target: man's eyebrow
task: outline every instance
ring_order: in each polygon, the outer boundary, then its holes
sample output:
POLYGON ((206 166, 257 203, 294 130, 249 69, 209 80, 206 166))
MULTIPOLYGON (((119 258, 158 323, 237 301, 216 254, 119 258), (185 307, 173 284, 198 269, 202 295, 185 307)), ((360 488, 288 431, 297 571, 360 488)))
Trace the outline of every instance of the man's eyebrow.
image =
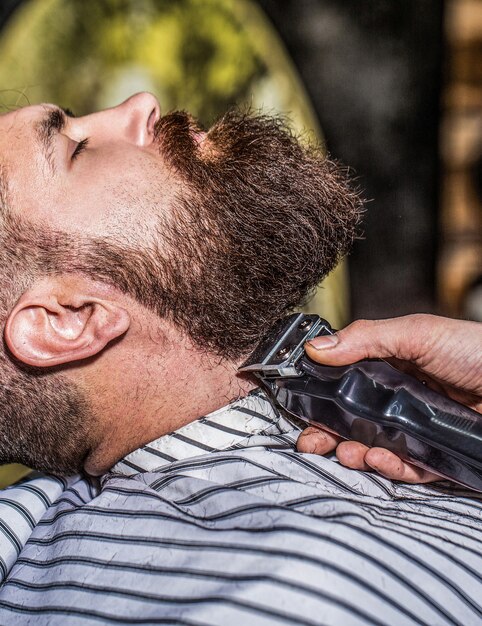
POLYGON ((8 175, 7 168, 0 162, 0 216, 4 217, 8 209, 9 203, 8 199, 9 195, 8 175))
POLYGON ((70 110, 59 107, 48 109, 46 114, 37 122, 36 129, 36 133, 38 141, 47 162, 52 172, 55 173, 55 164, 53 156, 53 143, 54 137, 64 129, 67 117, 74 117, 74 115, 70 110))

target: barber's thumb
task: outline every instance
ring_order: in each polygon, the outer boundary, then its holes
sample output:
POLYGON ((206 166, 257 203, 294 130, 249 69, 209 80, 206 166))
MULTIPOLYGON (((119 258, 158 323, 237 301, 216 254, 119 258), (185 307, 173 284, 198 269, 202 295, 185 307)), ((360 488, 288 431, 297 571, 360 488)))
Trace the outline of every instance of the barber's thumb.
POLYGON ((349 340, 345 341, 342 332, 340 331, 332 335, 325 335, 317 337, 305 344, 305 349, 308 356, 314 361, 329 365, 343 365, 356 362, 364 357, 360 357, 349 340))
POLYGON ((333 335, 318 336, 305 344, 307 355, 313 360, 328 365, 347 365, 368 358, 383 358, 394 355, 398 350, 400 328, 393 327, 385 321, 377 321, 361 320, 353 323, 333 335))

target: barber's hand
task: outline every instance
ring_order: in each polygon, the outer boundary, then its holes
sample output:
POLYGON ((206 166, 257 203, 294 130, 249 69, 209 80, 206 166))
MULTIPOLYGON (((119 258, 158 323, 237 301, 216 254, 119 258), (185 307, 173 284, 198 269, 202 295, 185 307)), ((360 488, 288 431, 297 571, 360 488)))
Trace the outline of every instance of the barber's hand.
MULTIPOLYGON (((429 315, 416 314, 398 318, 376 321, 357 321, 332 336, 319 336, 306 345, 306 351, 310 358, 320 363, 335 366, 347 365, 368 358, 384 358, 393 365, 427 382, 429 386, 482 413, 482 323, 455 320, 429 315)), ((340 462, 348 467, 361 470, 375 470, 387 478, 412 483, 423 483, 440 480, 438 476, 403 461, 393 453, 383 448, 370 448, 358 442, 343 441, 340 437, 319 428, 309 427, 298 438, 297 451, 324 454, 336 449, 336 454, 340 462)))

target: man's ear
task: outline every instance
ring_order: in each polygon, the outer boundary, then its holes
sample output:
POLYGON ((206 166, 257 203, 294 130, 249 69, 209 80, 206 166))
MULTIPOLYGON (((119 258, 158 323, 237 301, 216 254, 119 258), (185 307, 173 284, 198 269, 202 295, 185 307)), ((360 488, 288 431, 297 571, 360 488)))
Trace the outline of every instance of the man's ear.
POLYGON ((59 365, 92 357, 101 352, 110 342, 124 334, 129 329, 130 319, 128 312, 116 299, 116 292, 87 278, 69 275, 52 277, 35 284, 23 294, 8 317, 5 329, 5 340, 9 349, 16 358, 26 364, 38 367, 45 367, 59 365))

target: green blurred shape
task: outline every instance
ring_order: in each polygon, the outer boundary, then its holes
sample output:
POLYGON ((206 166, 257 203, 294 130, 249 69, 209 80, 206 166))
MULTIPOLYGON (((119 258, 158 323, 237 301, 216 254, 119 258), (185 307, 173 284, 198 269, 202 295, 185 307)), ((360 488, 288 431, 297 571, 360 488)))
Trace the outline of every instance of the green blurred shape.
POLYGON ((165 108, 187 108, 206 123, 231 105, 244 99, 252 83, 264 73, 263 61, 253 51, 247 34, 223 0, 180 0, 173 2, 146 0, 103 0, 32 0, 16 13, 0 44, 2 62, 0 70, 0 85, 27 94, 31 101, 51 101, 72 106, 79 115, 113 103, 125 84, 129 92, 119 94, 121 99, 132 92, 127 83, 144 83, 143 87, 160 94, 165 108))
POLYGON ((31 472, 31 470, 22 465, 16 464, 11 464, 0 467, 0 489, 3 489, 8 486, 16 482, 27 475, 31 472))

